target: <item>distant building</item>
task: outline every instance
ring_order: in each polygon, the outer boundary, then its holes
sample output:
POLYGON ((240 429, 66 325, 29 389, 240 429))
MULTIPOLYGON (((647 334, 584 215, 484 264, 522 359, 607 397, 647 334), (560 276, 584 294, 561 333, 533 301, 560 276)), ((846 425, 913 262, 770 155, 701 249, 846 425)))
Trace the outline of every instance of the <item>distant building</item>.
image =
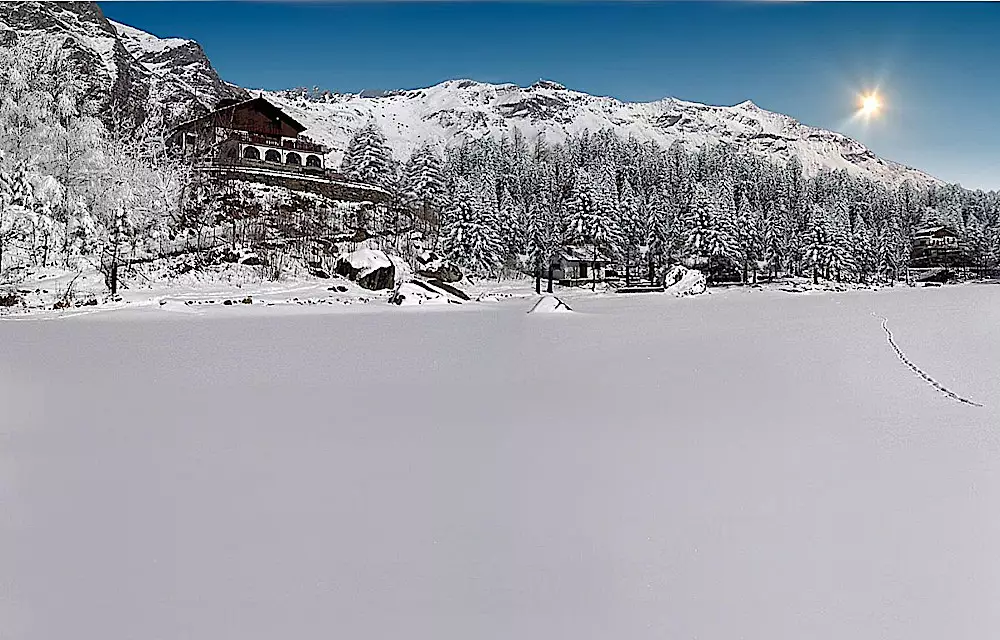
POLYGON ((910 266, 919 268, 926 267, 936 267, 959 266, 965 264, 965 256, 960 243, 958 234, 952 228, 945 226, 934 226, 919 230, 912 240, 910 266))
POLYGON ((321 173, 326 169, 325 155, 331 150, 301 134, 307 128, 262 96, 241 102, 225 101, 214 111, 175 127, 169 138, 170 144, 185 154, 223 163, 251 164, 296 171, 300 170, 321 173))
POLYGON ((602 281, 609 277, 613 277, 617 275, 610 267, 611 261, 609 257, 599 251, 595 252, 593 247, 573 246, 565 246, 558 252, 552 262, 552 275, 554 279, 567 284, 571 284, 575 281, 602 281))
POLYGON ((262 97, 241 101, 223 101, 211 112, 178 125, 170 132, 167 142, 170 148, 191 159, 204 170, 224 179, 246 180, 312 191, 339 200, 385 203, 389 198, 389 193, 379 187, 359 183, 327 168, 327 155, 331 150, 302 134, 306 127, 280 108, 262 97))

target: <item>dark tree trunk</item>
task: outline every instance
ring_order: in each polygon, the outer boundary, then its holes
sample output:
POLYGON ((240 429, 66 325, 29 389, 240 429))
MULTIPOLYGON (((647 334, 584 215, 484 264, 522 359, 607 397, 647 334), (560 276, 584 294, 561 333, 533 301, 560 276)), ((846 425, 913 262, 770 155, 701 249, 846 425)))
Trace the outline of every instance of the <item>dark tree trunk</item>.
POLYGON ((550 264, 547 271, 547 293, 553 293, 553 268, 551 264, 550 264))
POLYGON ((535 286, 536 294, 540 294, 541 284, 541 259, 537 257, 535 267, 535 286))
POLYGON ((626 248, 625 273, 625 282, 626 286, 630 286, 630 259, 631 255, 630 251, 630 247, 626 248))
POLYGON ((591 267, 592 291, 596 291, 596 255, 597 247, 596 242, 593 247, 593 251, 591 267))

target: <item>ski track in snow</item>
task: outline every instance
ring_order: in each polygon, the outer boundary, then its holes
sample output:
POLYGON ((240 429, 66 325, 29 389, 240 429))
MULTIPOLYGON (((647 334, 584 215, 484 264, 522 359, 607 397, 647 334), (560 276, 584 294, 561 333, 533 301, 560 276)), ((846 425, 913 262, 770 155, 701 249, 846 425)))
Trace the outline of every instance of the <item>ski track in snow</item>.
POLYGON ((882 320, 882 328, 886 334, 889 345, 892 347, 898 357, 907 367, 933 387, 946 396, 952 399, 962 403, 977 407, 984 407, 981 404, 959 395, 945 387, 913 363, 904 353, 895 342, 894 337, 887 325, 888 319, 884 316, 880 316, 872 312, 872 316, 882 320))

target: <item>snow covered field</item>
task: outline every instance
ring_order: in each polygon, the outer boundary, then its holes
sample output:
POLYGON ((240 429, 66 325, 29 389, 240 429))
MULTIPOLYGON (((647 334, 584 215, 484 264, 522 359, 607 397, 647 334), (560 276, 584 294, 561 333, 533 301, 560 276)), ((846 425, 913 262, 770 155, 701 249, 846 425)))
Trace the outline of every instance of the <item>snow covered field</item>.
POLYGON ((687 299, 648 295, 573 298, 574 313, 526 314, 534 301, 514 298, 481 305, 397 308, 384 304, 290 310, 228 307, 212 314, 172 313, 154 306, 58 319, 0 320, 0 635, 4 640, 296 638, 451 639, 975 639, 992 638, 1000 627, 1000 331, 1000 285, 837 293, 723 292, 687 299), (986 405, 977 409, 944 396, 900 362, 874 314, 883 316, 906 357, 950 390, 986 405))

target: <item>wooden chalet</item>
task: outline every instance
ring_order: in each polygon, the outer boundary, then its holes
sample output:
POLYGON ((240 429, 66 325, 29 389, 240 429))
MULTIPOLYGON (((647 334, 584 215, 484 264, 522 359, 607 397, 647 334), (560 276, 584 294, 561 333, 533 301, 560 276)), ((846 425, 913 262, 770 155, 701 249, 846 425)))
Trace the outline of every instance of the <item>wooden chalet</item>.
POLYGON ((326 170, 326 154, 331 150, 301 134, 307 128, 262 96, 241 102, 223 101, 214 111, 179 125, 171 132, 168 143, 185 155, 192 156, 219 164, 241 164, 295 172, 322 173, 326 170))
POLYGON ((957 232, 946 226, 934 226, 921 229, 915 234, 912 242, 910 266, 919 268, 926 267, 946 267, 961 266, 965 264, 965 255, 962 249, 957 232))
POLYGON ((223 101, 211 112, 176 126, 169 135, 167 143, 170 148, 193 160, 204 170, 225 180, 246 180, 310 191, 338 200, 384 203, 390 198, 388 192, 376 186, 358 183, 328 169, 326 157, 331 150, 302 134, 306 127, 263 96, 243 101, 223 101))

